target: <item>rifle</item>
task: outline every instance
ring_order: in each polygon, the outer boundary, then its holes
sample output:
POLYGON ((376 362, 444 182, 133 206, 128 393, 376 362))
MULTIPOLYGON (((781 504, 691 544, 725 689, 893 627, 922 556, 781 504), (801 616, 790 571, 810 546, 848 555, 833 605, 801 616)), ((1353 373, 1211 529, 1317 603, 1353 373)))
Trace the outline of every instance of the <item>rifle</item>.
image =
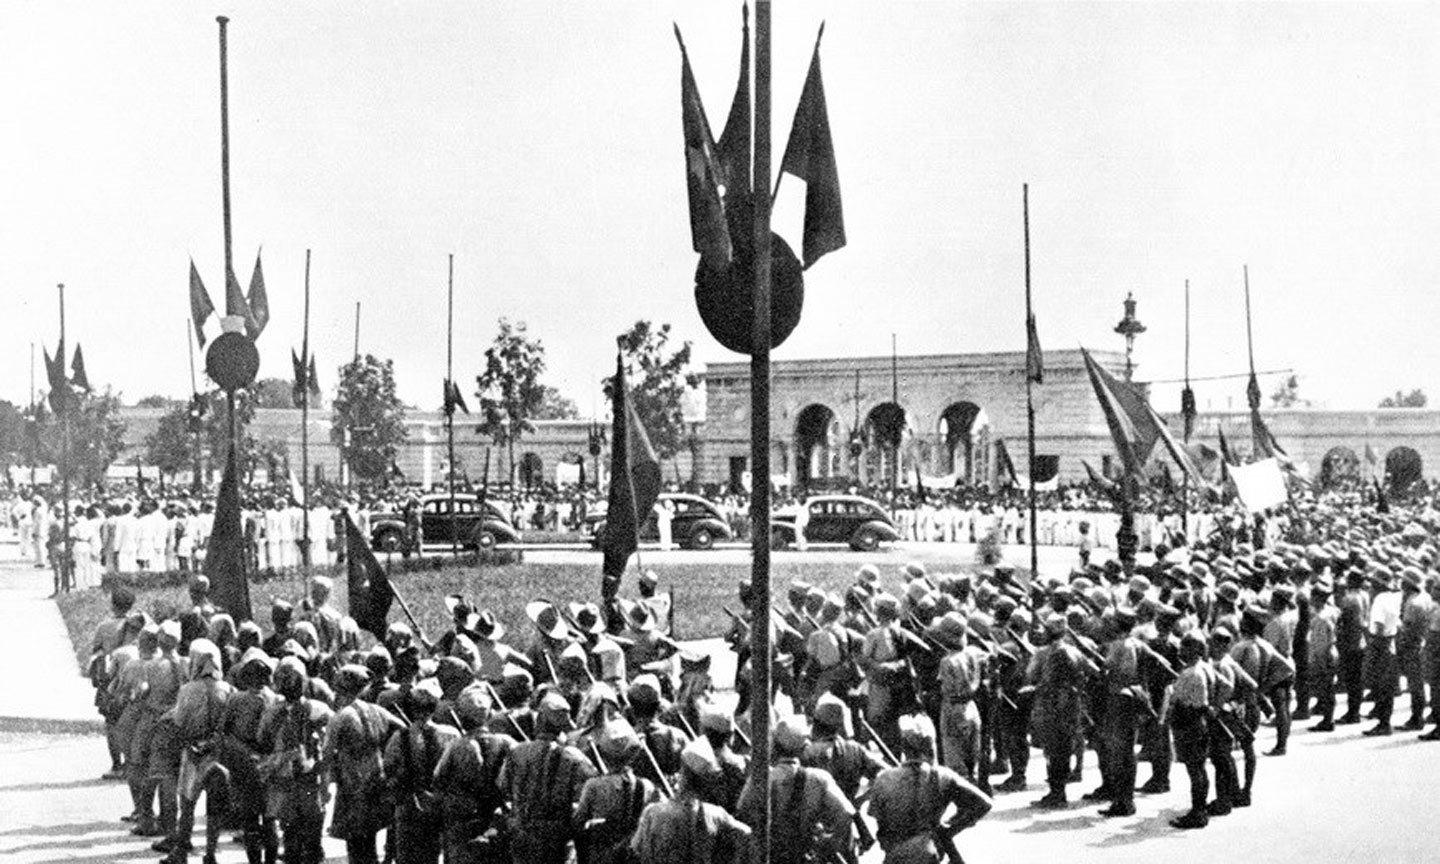
POLYGON ((484 684, 490 696, 498 707, 498 711, 506 718, 521 742, 527 742, 531 740, 529 736, 514 717, 501 699, 491 683, 485 680, 484 684))
POLYGON ((675 794, 669 779, 661 769, 655 757, 648 744, 646 731, 640 729, 638 737, 642 750, 650 767, 654 772, 662 791, 667 798, 674 798, 675 794))
POLYGON ((611 773, 609 768, 599 750, 592 736, 589 740, 589 746, 590 754, 595 762, 596 766, 602 774, 607 774, 611 773))
MULTIPOLYGON (((860 726, 877 746, 883 758, 893 767, 897 767, 901 764, 894 754, 878 735, 868 721, 860 714, 856 718, 860 726)), ((937 829, 934 833, 935 841, 952 864, 964 864, 963 859, 955 846, 953 836, 937 829)), ((861 817, 857 807, 855 818, 858 832, 861 824, 861 817)), ((861 838, 862 844, 869 833, 867 825, 861 838)))
POLYGON ((1067 622, 1065 626, 1065 635, 1071 639, 1073 645, 1088 659, 1102 670, 1105 666, 1105 658, 1098 650, 1085 643, 1067 622))

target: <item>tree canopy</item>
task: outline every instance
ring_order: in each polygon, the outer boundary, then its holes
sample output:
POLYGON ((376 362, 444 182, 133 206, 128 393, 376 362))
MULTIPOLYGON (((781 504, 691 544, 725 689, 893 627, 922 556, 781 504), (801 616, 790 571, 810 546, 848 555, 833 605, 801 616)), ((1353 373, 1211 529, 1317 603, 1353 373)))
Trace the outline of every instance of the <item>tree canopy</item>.
POLYGON ((341 366, 337 393, 332 405, 332 439, 340 445, 342 457, 360 479, 384 482, 390 477, 400 445, 406 438, 404 405, 396 395, 393 362, 366 354, 341 366))
MULTIPOLYGON (((619 338, 620 350, 627 369, 627 380, 633 405, 659 457, 663 459, 673 458, 685 443, 683 397, 687 389, 697 386, 699 377, 689 371, 692 346, 688 340, 675 349, 670 344, 671 324, 656 326, 651 321, 639 320, 619 338)), ((613 375, 601 381, 607 398, 613 398, 613 375)))
POLYGON ((1426 394, 1420 388, 1414 388, 1407 393, 1397 389, 1394 395, 1385 397, 1378 404, 1378 408, 1421 408, 1426 407, 1428 400, 1426 394))

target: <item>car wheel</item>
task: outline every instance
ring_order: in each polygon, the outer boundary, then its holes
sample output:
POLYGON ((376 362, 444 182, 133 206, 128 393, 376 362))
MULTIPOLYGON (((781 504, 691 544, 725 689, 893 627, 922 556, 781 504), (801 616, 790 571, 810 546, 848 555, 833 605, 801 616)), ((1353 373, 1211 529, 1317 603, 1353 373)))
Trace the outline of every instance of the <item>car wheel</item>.
POLYGON ((788 546, 788 542, 784 532, 778 529, 772 529, 770 533, 770 548, 773 550, 783 550, 788 546))
POLYGON ((391 554, 396 553, 401 551, 403 547, 403 540, 399 531, 383 531, 377 539, 377 544, 379 551, 391 554))
POLYGON ((707 550, 713 547, 714 543, 714 537, 708 529, 702 528, 698 528, 691 536, 689 545, 692 549, 699 550, 707 550))
POLYGON ((857 533, 852 540, 851 546, 854 551, 868 552, 874 551, 879 545, 880 539, 877 533, 872 530, 864 529, 857 533))
POLYGON ((477 549, 483 551, 493 549, 497 543, 497 537, 492 531, 482 529, 475 534, 475 544, 477 549))

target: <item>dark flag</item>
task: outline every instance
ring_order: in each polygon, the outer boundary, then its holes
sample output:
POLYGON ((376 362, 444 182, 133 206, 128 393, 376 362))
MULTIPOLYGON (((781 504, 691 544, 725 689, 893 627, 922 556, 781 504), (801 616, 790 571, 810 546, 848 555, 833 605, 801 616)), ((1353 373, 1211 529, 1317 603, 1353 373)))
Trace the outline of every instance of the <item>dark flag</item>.
POLYGON ((1182 390, 1181 399, 1181 410, 1183 426, 1183 437, 1187 442, 1193 435, 1197 413, 1194 392, 1188 385, 1182 390))
POLYGON ((1126 472, 1139 475, 1160 436, 1143 410, 1143 401, 1131 385, 1116 378, 1097 364, 1088 352, 1082 349, 1082 354, 1092 386, 1105 416, 1112 439, 1126 472))
POLYGON ((446 416, 452 416, 455 410, 459 410, 463 413, 468 415, 470 411, 457 384, 449 378, 444 381, 444 396, 443 411, 446 416))
POLYGON ((42 351, 49 388, 48 398, 52 411, 58 415, 65 412, 70 391, 70 386, 65 374, 63 348, 63 343, 57 350, 57 354, 53 356, 42 345, 42 351))
POLYGON ((1018 483, 1018 477, 1006 442, 1002 439, 996 442, 997 456, 997 482, 1002 482, 1000 478, 1006 478, 1004 482, 1013 485, 1018 483))
POLYGON ((1221 457, 1223 465, 1238 465, 1239 462, 1229 445, 1223 430, 1223 426, 1217 424, 1217 428, 1221 457))
POLYGON ((309 396, 318 399, 321 395, 316 368, 316 364, 314 355, 310 354, 308 360, 308 369, 307 380, 309 396))
POLYGON ((307 404, 307 397, 310 390, 308 379, 308 370, 305 361, 295 353, 292 347, 292 368, 294 377, 292 387, 292 404, 297 408, 307 404))
POLYGON ((229 451, 216 505, 212 530, 207 544, 204 571, 212 585, 212 596, 217 606, 230 614, 238 623, 252 619, 248 582, 245 571, 245 539, 243 535, 241 504, 236 454, 232 445, 229 451))
POLYGON ((192 259, 190 263, 190 301, 193 324, 199 346, 203 349, 206 343, 206 338, 203 328, 207 320, 215 311, 215 307, 205 288, 192 259))
POLYGON ((657 500, 661 480, 660 467, 647 435, 636 414, 627 391, 622 357, 617 354, 617 371, 612 383, 613 414, 611 474, 603 545, 604 559, 602 567, 609 599, 618 588, 630 556, 638 549, 638 531, 657 500))
POLYGON ((71 368, 72 375, 71 382, 74 387, 89 393, 92 389, 87 375, 81 347, 77 344, 73 357, 71 368))
POLYGON ((726 192, 724 198, 728 211, 730 202, 748 197, 752 189, 751 160, 752 127, 751 98, 749 83, 749 39, 748 5, 742 7, 742 53, 737 84, 729 114, 716 147, 724 178, 726 192))
POLYGON ((257 250, 257 257, 246 299, 250 314, 246 324, 247 333, 252 340, 258 338, 267 325, 270 317, 267 294, 264 280, 260 254, 257 250))
POLYGON ((345 512, 345 533, 349 602, 349 613, 359 627, 370 632, 383 641, 386 633, 389 610, 395 595, 388 576, 378 562, 366 539, 361 533, 348 512, 345 512))
POLYGON ((238 316, 244 319, 247 332, 254 331, 254 320, 247 301, 235 277, 233 270, 227 268, 226 311, 226 316, 238 316))
POLYGON ((1262 400, 1262 396, 1256 375, 1252 370, 1247 385, 1247 399, 1249 407, 1252 411, 1258 411, 1262 400))
POLYGON ((733 250, 720 190, 725 181, 723 170, 678 26, 674 30, 682 53, 682 119, 693 248, 709 266, 716 269, 723 268, 732 261, 733 250))
POLYGON ((802 248, 804 268, 809 268, 821 257, 846 245, 838 172, 830 130, 819 56, 819 47, 824 28, 822 23, 781 166, 781 173, 789 173, 806 182, 806 200, 802 248))
POLYGON ((1037 384, 1043 383, 1043 354, 1038 337, 1038 332, 1035 315, 1031 314, 1027 316, 1027 376, 1030 381, 1037 384))

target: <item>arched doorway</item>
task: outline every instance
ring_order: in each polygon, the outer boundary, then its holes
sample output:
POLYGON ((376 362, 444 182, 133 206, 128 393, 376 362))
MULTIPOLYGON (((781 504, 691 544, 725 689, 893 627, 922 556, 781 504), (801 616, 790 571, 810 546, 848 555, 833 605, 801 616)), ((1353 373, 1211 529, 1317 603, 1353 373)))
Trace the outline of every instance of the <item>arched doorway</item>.
POLYGON ((795 475, 797 488, 809 489, 813 480, 829 480, 836 472, 839 449, 839 427, 835 412, 827 406, 817 403, 805 407, 798 415, 795 428, 795 475))
POLYGON ((1356 453, 1349 447, 1337 446, 1326 452, 1321 462, 1319 480, 1322 487, 1329 487, 1360 479, 1360 464, 1356 453))
POLYGON ((520 460, 519 469, 519 477, 521 483, 527 490, 544 484, 543 467, 543 462, 540 456, 533 452, 525 452, 520 460))
POLYGON ((944 443, 940 466, 959 481, 968 484, 980 484, 989 482, 992 450, 989 419, 984 409, 972 402, 964 401, 950 404, 942 413, 939 422, 939 431, 944 443))
POLYGON ((1385 458, 1385 473, 1390 487, 1397 491, 1403 491, 1423 477, 1423 462, 1418 452, 1408 446, 1400 446, 1389 451, 1385 458))
POLYGON ((872 484, 887 483, 898 475, 897 461, 907 422, 905 410, 895 402, 886 402, 877 405, 866 414, 863 436, 866 446, 863 462, 864 481, 872 484))

